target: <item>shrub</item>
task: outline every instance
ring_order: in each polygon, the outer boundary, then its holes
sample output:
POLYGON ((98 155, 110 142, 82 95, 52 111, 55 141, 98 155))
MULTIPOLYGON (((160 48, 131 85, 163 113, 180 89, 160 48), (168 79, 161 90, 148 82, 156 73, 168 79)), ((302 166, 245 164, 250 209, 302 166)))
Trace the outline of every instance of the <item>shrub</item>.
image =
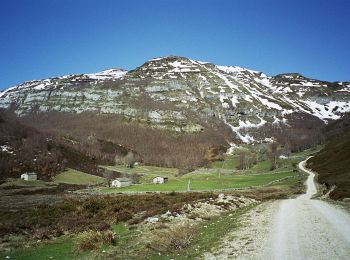
POLYGON ((96 199, 92 199, 88 200, 83 203, 83 208, 88 212, 93 213, 91 214, 96 214, 102 209, 106 207, 105 202, 102 200, 98 198, 96 199))
POLYGON ((178 194, 173 190, 168 194, 171 196, 176 196, 178 194))
POLYGON ((57 227, 59 227, 67 231, 74 232, 80 232, 85 230, 104 231, 108 230, 111 227, 107 223, 99 218, 93 218, 86 216, 83 215, 79 216, 71 216, 67 215, 69 216, 63 216, 59 221, 57 225, 57 227))
POLYGON ((126 210, 123 210, 119 212, 118 211, 117 218, 118 222, 122 222, 130 220, 133 216, 132 212, 128 211, 130 210, 124 209, 126 210))
POLYGON ((130 225, 135 225, 141 223, 143 220, 143 218, 139 217, 135 217, 131 219, 128 221, 129 226, 130 225))
POLYGON ((77 235, 75 249, 78 251, 85 251, 97 249, 101 247, 103 245, 112 245, 115 243, 116 237, 115 239, 115 235, 116 234, 111 231, 95 231, 89 230, 91 231, 86 231, 81 233, 77 235))
POLYGON ((177 250, 181 250, 189 247, 193 241, 196 233, 194 227, 184 224, 180 224, 178 225, 172 226, 168 229, 162 229, 158 230, 153 234, 151 236, 148 243, 148 247, 154 250, 163 252, 177 250))

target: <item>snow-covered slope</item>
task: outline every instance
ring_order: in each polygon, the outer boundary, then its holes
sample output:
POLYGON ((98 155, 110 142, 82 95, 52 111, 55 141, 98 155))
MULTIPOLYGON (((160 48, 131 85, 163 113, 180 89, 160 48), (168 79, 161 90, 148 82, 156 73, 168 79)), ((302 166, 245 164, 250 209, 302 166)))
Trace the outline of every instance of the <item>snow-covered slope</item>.
POLYGON ((227 123, 242 141, 247 142, 259 141, 249 135, 249 129, 255 129, 267 125, 288 124, 288 115, 297 112, 311 115, 325 121, 339 118, 345 113, 350 111, 350 82, 331 83, 307 78, 295 73, 285 74, 270 77, 261 72, 254 71, 235 66, 221 66, 180 57, 170 56, 152 59, 134 70, 126 72, 122 70, 112 69, 93 74, 72 75, 41 80, 29 81, 4 91, 0 95, 0 107, 8 108, 12 103, 16 105, 16 111, 20 116, 33 110, 46 111, 61 111, 78 113, 85 111, 96 111, 100 113, 114 113, 149 124, 155 127, 190 132, 201 131, 200 122, 211 117, 220 118, 227 123))

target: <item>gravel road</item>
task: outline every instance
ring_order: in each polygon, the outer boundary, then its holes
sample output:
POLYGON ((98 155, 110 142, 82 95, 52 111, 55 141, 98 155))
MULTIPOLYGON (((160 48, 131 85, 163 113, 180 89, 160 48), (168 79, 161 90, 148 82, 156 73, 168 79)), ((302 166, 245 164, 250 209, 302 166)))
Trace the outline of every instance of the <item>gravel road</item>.
POLYGON ((218 248, 213 252, 205 254, 203 258, 210 259, 324 259, 350 259, 350 215, 343 209, 338 206, 325 201, 317 200, 312 198, 317 192, 314 181, 315 174, 304 167, 306 160, 299 164, 299 168, 309 174, 306 184, 307 186, 307 192, 295 199, 291 199, 265 203, 260 205, 257 209, 244 216, 241 229, 234 231, 227 235, 222 246, 218 248))

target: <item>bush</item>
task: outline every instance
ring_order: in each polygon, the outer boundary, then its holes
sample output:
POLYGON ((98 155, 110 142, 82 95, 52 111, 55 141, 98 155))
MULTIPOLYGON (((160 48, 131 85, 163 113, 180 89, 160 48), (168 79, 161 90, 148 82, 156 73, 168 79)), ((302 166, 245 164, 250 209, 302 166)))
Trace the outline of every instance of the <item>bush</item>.
POLYGON ((176 196, 178 194, 173 190, 168 194, 171 196, 176 196))
POLYGON ((143 218, 139 217, 135 217, 131 219, 128 221, 129 226, 130 225, 135 225, 141 223, 143 220, 143 218))
POLYGON ((97 214, 100 210, 105 208, 106 206, 105 201, 102 200, 98 198, 94 199, 86 200, 83 204, 83 206, 84 210, 88 212, 93 214, 97 214))
POLYGON ((189 247, 193 241, 195 236, 196 232, 195 228, 184 224, 172 226, 168 229, 163 229, 159 230, 153 234, 151 236, 148 243, 148 247, 152 248, 154 250, 164 252, 176 250, 181 250, 189 247))
POLYGON ((130 220, 133 216, 132 212, 128 211, 130 210, 124 209, 126 210, 123 210, 119 212, 118 211, 117 218, 118 222, 122 222, 130 220))
POLYGON ((111 226, 105 222, 105 221, 101 219, 96 217, 94 218, 87 216, 89 215, 73 216, 75 215, 71 216, 67 215, 69 216, 64 216, 61 218, 56 226, 70 232, 77 233, 85 230, 104 231, 108 230, 111 226))
POLYGON ((116 240, 115 235, 116 234, 111 231, 95 231, 89 230, 91 231, 86 231, 81 233, 77 235, 75 249, 78 251, 85 251, 97 249, 101 247, 103 245, 111 245, 115 244, 116 240))

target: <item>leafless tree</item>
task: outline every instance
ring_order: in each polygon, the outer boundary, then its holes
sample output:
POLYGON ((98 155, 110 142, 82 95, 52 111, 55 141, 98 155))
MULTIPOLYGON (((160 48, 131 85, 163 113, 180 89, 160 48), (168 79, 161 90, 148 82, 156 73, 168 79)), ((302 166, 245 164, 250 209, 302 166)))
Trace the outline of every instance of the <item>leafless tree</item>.
POLYGON ((127 155, 125 156, 124 161, 125 165, 128 167, 133 168, 136 161, 136 157, 134 153, 135 152, 129 151, 127 155))
POLYGON ((246 154, 245 152, 241 152, 239 156, 239 169, 241 170, 245 170, 247 168, 246 159, 246 154))
POLYGON ((110 187, 114 176, 113 172, 109 170, 105 170, 103 173, 103 177, 106 179, 108 186, 109 187, 110 187))
POLYGON ((277 165, 278 149, 279 144, 276 142, 274 142, 270 144, 271 160, 272 163, 271 170, 273 170, 277 169, 278 165, 277 165))

